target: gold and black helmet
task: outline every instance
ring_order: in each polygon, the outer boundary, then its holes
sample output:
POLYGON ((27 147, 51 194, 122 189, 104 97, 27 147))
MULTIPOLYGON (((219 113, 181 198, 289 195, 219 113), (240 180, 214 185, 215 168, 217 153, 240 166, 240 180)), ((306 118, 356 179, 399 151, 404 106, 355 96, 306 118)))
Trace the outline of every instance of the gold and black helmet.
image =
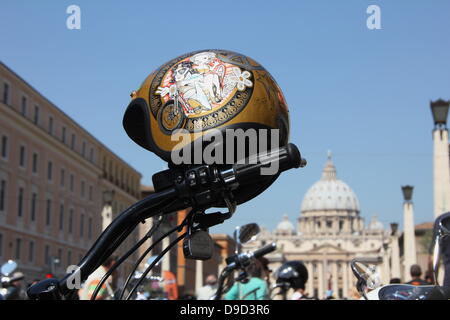
MULTIPOLYGON (((153 152, 171 164, 171 153, 179 149, 188 147, 200 138, 204 139, 212 132, 224 132, 228 129, 279 129, 279 147, 284 146, 288 143, 289 129, 289 113, 282 91, 267 70, 254 60, 242 54, 224 50, 203 50, 185 54, 169 61, 153 72, 145 79, 140 88, 131 94, 132 99, 124 115, 123 124, 129 137, 139 145, 153 152), (176 132, 178 139, 172 138, 176 132)), ((204 141, 201 146, 206 147, 204 141)))

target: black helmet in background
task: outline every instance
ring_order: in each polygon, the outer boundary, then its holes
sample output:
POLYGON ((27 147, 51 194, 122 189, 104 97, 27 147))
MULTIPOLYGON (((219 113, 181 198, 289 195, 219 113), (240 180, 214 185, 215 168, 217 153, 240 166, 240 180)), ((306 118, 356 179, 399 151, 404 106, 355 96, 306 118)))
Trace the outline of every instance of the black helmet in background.
POLYGON ((305 289, 305 285, 308 279, 308 272, 306 266, 300 261, 289 261, 280 266, 279 269, 276 271, 275 276, 277 284, 288 284, 291 288, 296 289, 305 289))

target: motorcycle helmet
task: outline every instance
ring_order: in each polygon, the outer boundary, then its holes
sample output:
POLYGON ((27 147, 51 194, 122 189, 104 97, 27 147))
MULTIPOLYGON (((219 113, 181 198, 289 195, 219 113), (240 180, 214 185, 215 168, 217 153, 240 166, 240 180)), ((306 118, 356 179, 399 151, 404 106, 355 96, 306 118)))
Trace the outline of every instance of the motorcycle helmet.
POLYGON ((290 287, 294 289, 305 289, 305 285, 308 279, 308 273, 307 269, 304 264, 300 261, 289 261, 280 266, 279 269, 276 271, 275 276, 277 284, 289 284, 290 287))
MULTIPOLYGON (((171 166, 181 164, 173 162, 173 154, 181 155, 187 160, 180 165, 205 164, 203 156, 197 157, 211 145, 225 151, 219 152, 213 151, 213 164, 219 165, 247 158, 256 153, 254 145, 260 147, 263 142, 269 151, 274 140, 278 140, 278 148, 288 145, 289 129, 289 114, 287 104, 280 88, 266 69, 256 61, 242 54, 225 50, 215 50, 209 49, 187 53, 171 60, 154 71, 145 79, 140 88, 132 92, 131 100, 124 115, 123 126, 128 135, 135 143, 157 155, 171 166), (236 151, 238 138, 234 137, 230 140, 226 135, 230 129, 245 131, 266 129, 266 135, 257 135, 257 140, 252 140, 244 136, 243 151, 236 151), (275 128, 278 134, 271 138, 275 128)), ((237 204, 245 202, 265 190, 279 175, 263 176, 244 192, 236 192, 237 204)))

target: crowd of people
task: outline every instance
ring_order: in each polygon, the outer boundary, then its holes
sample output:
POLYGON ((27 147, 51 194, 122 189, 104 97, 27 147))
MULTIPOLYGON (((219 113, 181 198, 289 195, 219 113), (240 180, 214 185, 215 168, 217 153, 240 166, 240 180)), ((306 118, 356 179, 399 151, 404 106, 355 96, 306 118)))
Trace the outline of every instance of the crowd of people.
MULTIPOLYGON (((228 300, 267 300, 275 298, 271 293, 272 286, 270 276, 272 271, 269 267, 269 261, 265 258, 260 258, 251 263, 246 270, 247 275, 244 279, 234 282, 230 289, 224 294, 223 299, 228 300)), ((285 264, 284 269, 280 268, 274 276, 280 281, 285 281, 291 290, 289 295, 289 299, 294 300, 304 300, 317 299, 305 290, 306 285, 308 278, 307 268, 300 261, 292 261, 285 264)), ((82 289, 79 290, 76 298, 83 300, 90 299, 101 279, 115 263, 116 257, 111 257, 88 278, 84 284, 82 289)), ((32 282, 27 284, 22 273, 19 271, 13 274, 11 278, 18 279, 11 282, 7 289, 6 299, 13 300, 27 299, 26 292, 26 288, 40 281, 36 278, 32 282)), ((205 281, 205 285, 197 289, 195 293, 180 298, 184 299, 209 300, 216 294, 218 283, 218 279, 216 275, 212 274, 206 277, 205 281)), ((416 264, 411 266, 410 270, 411 280, 407 284, 419 286, 422 285, 433 285, 433 276, 426 272, 425 279, 422 278, 422 271, 419 265, 416 264)), ((114 299, 115 295, 114 287, 116 287, 115 281, 117 277, 114 272, 111 277, 101 286, 95 300, 114 299)), ((352 290, 347 299, 359 299, 360 297, 356 290, 352 290)), ((147 299, 150 297, 142 292, 138 292, 137 299, 147 299)), ((389 284, 400 284, 401 280, 398 278, 392 278, 389 284)), ((334 299, 331 291, 325 299, 334 299)))

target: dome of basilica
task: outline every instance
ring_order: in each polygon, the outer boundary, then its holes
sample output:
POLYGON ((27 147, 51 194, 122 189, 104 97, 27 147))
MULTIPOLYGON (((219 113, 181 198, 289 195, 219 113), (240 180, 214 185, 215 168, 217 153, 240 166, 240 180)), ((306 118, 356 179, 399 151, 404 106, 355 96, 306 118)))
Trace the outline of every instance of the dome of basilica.
POLYGON ((276 228, 276 231, 289 233, 293 233, 295 232, 295 228, 293 224, 289 219, 288 215, 285 214, 283 217, 281 222, 279 222, 276 228))
POLYGON ((301 207, 301 212, 337 210, 335 211, 350 211, 359 213, 360 209, 358 198, 351 188, 344 182, 336 178, 336 169, 331 158, 331 152, 328 155, 328 160, 322 174, 322 178, 311 187, 310 188, 305 195, 301 207))

